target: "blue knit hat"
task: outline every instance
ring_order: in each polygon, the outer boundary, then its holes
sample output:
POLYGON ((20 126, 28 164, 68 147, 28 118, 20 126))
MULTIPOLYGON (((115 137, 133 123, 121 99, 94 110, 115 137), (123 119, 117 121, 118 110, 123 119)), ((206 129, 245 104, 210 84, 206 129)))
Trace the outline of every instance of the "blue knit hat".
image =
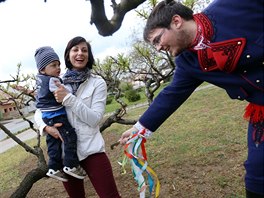
POLYGON ((49 64, 54 61, 60 61, 58 56, 52 48, 48 46, 44 46, 37 49, 35 53, 35 59, 37 66, 38 71, 40 71, 44 68, 49 64))

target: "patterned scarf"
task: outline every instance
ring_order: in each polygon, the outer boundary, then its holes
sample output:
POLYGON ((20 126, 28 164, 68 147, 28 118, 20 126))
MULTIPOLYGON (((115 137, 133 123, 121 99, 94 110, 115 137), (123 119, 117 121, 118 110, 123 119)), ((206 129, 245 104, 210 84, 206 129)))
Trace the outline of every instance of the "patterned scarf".
POLYGON ((68 69, 64 75, 63 78, 63 82, 66 86, 68 83, 71 87, 73 91, 73 94, 75 94, 79 87, 81 83, 82 83, 87 79, 90 77, 91 72, 89 68, 85 68, 87 69, 80 71, 76 70, 72 70, 68 69))

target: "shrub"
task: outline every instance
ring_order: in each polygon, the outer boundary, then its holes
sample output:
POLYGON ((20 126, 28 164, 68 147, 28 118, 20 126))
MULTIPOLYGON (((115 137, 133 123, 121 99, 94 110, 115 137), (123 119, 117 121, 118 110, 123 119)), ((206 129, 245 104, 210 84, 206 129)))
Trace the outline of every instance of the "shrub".
POLYGON ((106 105, 111 104, 113 100, 113 96, 107 96, 106 103, 106 105))
POLYGON ((119 88, 123 91, 127 91, 133 89, 133 85, 131 83, 125 82, 121 82, 119 86, 119 88))
POLYGON ((137 101, 141 99, 140 94, 137 94, 139 93, 135 90, 131 89, 132 90, 129 90, 125 92, 125 96, 128 100, 129 102, 133 102, 137 101))
POLYGON ((143 87, 139 87, 141 88, 137 88, 136 91, 139 92, 143 92, 145 88, 143 87))

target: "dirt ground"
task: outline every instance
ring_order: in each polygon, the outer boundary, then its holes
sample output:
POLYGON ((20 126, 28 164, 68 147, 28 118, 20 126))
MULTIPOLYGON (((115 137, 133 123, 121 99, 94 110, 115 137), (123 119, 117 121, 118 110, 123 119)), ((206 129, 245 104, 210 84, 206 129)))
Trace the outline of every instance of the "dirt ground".
MULTIPOLYGON (((177 164, 172 164, 167 161, 168 157, 164 154, 157 153, 157 155, 161 155, 157 167, 152 167, 158 174, 161 185, 160 198, 210 198, 233 197, 242 198, 243 196, 237 194, 237 192, 233 192, 234 186, 232 186, 232 182, 224 181, 217 181, 216 183, 212 177, 212 173, 217 172, 215 173, 223 172, 223 177, 230 177, 230 172, 224 170, 231 170, 231 172, 239 173, 238 178, 241 185, 243 185, 243 165, 239 164, 234 167, 224 167, 215 163, 210 163, 205 167, 201 164, 192 164, 195 162, 187 162, 183 167, 178 167, 177 164)), ((116 162, 122 158, 122 151, 120 147, 113 150, 110 149, 110 144, 115 142, 120 137, 112 133, 108 135, 103 135, 106 143, 107 153, 112 164, 114 174, 118 188, 122 198, 135 198, 139 197, 137 190, 137 186, 128 167, 126 174, 122 175, 120 165, 116 162)), ((44 178, 34 184, 34 185, 26 198, 63 198, 68 197, 63 187, 62 183, 50 178, 44 178)), ((85 182, 86 198, 98 198, 88 178, 86 178, 85 182)), ((33 157, 21 163, 20 167, 21 177, 26 174, 26 170, 32 169, 32 165, 33 157)), ((10 193, 14 191, 13 189, 1 195, 1 198, 6 198, 10 197, 10 193)), ((232 155, 234 158, 241 153, 237 152, 232 155)))

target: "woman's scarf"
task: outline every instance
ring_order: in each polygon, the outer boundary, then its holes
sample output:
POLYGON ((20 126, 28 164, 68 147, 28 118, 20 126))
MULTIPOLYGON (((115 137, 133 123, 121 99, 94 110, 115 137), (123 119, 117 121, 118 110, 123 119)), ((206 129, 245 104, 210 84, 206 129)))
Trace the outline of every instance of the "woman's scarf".
POLYGON ((76 70, 72 70, 68 69, 64 75, 63 78, 63 82, 66 86, 68 83, 71 87, 73 91, 73 94, 75 94, 79 87, 81 83, 82 83, 87 79, 90 77, 91 72, 89 68, 85 68, 87 69, 80 71, 76 70))

